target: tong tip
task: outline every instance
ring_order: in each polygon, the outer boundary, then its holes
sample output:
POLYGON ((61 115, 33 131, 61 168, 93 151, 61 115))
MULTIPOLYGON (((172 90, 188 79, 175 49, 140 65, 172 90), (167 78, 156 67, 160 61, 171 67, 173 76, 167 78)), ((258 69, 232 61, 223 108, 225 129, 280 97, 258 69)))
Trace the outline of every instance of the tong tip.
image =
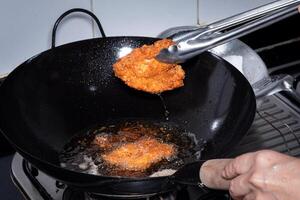
POLYGON ((158 55, 157 54, 156 59, 162 62, 167 63, 173 64, 176 63, 182 63, 186 61, 182 59, 178 56, 177 47, 176 45, 172 45, 168 48, 162 49, 158 55))

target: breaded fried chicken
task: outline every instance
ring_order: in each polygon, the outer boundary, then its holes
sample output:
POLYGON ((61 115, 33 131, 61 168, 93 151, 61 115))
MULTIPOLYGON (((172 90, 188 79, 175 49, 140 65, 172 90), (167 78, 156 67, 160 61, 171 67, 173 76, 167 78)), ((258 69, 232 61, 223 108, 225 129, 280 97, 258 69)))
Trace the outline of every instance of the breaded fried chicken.
POLYGON ((135 171, 142 171, 147 169, 153 164, 158 162, 164 159, 168 159, 175 154, 176 150, 174 146, 169 144, 163 143, 156 139, 152 138, 144 138, 132 143, 127 143, 123 145, 109 153, 103 155, 102 157, 108 164, 117 166, 121 169, 135 171))
POLYGON ((97 145, 105 151, 115 147, 122 143, 134 142, 142 137, 146 134, 149 136, 155 136, 157 133, 157 131, 151 128, 146 128, 142 126, 135 126, 133 127, 123 127, 118 130, 117 134, 110 134, 104 133, 106 134, 100 134, 96 135, 93 141, 93 144, 97 145))
POLYGON ((113 65, 113 69, 116 76, 122 80, 130 87, 147 92, 152 93, 160 93, 165 91, 174 89, 180 87, 184 85, 183 80, 185 76, 185 73, 180 65, 164 63, 157 60, 155 58, 162 49, 166 48, 175 43, 171 40, 167 39, 164 39, 157 41, 152 45, 143 45, 142 47, 134 49, 131 53, 120 59, 113 65))

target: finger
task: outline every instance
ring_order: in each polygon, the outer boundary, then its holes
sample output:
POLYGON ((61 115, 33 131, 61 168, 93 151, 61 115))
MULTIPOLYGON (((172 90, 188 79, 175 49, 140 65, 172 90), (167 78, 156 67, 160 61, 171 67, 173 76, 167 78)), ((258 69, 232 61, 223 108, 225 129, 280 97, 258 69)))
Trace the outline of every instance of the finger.
POLYGON ((230 162, 228 164, 224 169, 222 173, 222 177, 225 179, 232 179, 236 177, 249 171, 252 166, 253 166, 255 153, 247 153, 237 157, 230 162))
POLYGON ((251 193, 252 189, 252 187, 249 183, 249 180, 250 174, 244 174, 237 177, 232 180, 231 179, 229 190, 230 193, 233 198, 242 198, 251 193))
POLYGON ((298 11, 300 14, 300 6, 298 6, 298 11))
POLYGON ((209 160, 207 161, 201 166, 200 171, 200 179, 204 185, 208 187, 213 189, 228 190, 230 181, 223 178, 221 174, 225 167, 231 160, 232 159, 212 159, 214 160, 209 160))

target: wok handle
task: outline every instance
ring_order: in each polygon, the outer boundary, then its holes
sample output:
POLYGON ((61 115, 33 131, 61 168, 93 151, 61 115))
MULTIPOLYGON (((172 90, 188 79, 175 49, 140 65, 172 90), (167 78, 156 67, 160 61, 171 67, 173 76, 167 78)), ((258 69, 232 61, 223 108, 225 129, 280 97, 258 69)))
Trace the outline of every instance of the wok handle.
POLYGON ((274 75, 269 77, 264 78, 257 82, 252 85, 255 95, 257 99, 263 97, 272 95, 279 92, 284 91, 290 92, 294 96, 295 100, 300 101, 300 98, 299 98, 294 90, 293 85, 294 81, 294 77, 291 76, 286 74, 282 74, 278 75, 274 75))
POLYGON ((205 188, 205 186, 202 182, 200 178, 200 169, 202 165, 207 161, 203 160, 200 160, 202 161, 198 161, 191 163, 189 163, 183 166, 183 167, 176 171, 176 173, 170 177, 173 181, 174 182, 179 184, 188 185, 198 186, 202 188, 205 188))
POLYGON ((80 8, 73 8, 75 9, 71 9, 62 14, 56 21, 53 28, 52 33, 52 43, 51 48, 55 48, 56 36, 56 31, 58 26, 62 20, 63 18, 72 13, 76 12, 80 12, 85 13, 91 16, 95 21, 96 22, 102 36, 103 37, 105 38, 106 36, 102 26, 99 20, 91 11, 80 8))
POLYGON ((222 172, 227 164, 232 160, 230 159, 215 159, 211 160, 203 160, 187 164, 176 172, 172 177, 174 182, 179 184, 199 186, 201 189, 206 190, 210 189, 223 190, 228 190, 230 181, 223 178, 222 177, 222 172))

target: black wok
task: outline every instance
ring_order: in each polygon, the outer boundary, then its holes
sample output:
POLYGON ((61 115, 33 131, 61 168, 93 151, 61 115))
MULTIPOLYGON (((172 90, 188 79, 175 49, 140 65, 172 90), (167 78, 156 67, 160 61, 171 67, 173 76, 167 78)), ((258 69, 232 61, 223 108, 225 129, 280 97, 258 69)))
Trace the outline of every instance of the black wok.
MULTIPOLYGON (((133 118, 160 121, 165 121, 164 108, 158 96, 137 91, 126 86, 117 78, 113 75, 112 66, 124 49, 139 47, 144 44, 150 44, 158 39, 153 38, 139 37, 107 37, 76 42, 53 48, 38 55, 28 60, 19 66, 9 75, 0 88, 0 123, 1 131, 20 154, 37 168, 68 185, 96 193, 108 195, 149 195, 174 189, 176 185, 169 177, 147 178, 135 178, 107 177, 91 175, 68 170, 60 167, 58 156, 63 147, 76 133, 93 125, 112 120, 133 118)), ((256 105, 255 98, 251 86, 241 73, 226 61, 209 53, 204 53, 190 60, 182 65, 186 73, 184 87, 162 94, 170 113, 169 121, 195 134, 198 139, 204 139, 208 142, 202 154, 202 159, 207 159, 225 156, 243 137, 247 132, 254 118, 256 105)), ((190 170, 185 176, 195 176, 195 170, 190 170)))

